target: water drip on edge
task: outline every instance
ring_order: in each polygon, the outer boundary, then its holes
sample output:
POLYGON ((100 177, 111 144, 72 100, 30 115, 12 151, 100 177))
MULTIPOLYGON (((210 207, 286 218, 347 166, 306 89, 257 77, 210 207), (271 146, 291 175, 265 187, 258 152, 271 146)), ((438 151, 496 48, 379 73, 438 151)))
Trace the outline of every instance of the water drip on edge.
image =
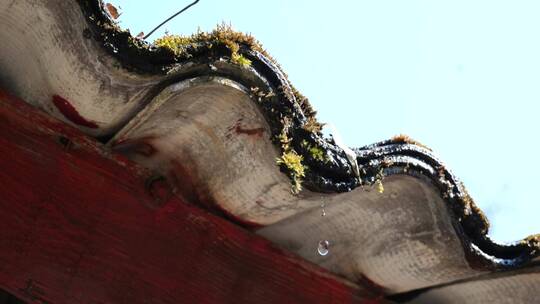
POLYGON ((322 256, 326 256, 329 252, 329 246, 330 244, 328 240, 323 240, 319 242, 317 252, 318 250, 318 254, 322 256))

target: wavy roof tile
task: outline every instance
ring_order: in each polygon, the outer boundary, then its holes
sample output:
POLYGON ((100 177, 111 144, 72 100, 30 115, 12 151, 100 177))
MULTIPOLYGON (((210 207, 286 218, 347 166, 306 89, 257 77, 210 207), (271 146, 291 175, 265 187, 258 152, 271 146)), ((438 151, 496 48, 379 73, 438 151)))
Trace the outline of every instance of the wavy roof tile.
POLYGON ((515 302, 531 302, 539 284, 538 261, 540 243, 536 235, 509 245, 496 244, 488 237, 489 223, 456 176, 427 148, 404 135, 353 150, 321 135, 321 127, 309 102, 290 84, 281 68, 252 37, 222 26, 210 33, 197 33, 190 37, 166 36, 150 44, 119 28, 105 12, 101 1, 82 0, 75 2, 61 1, 0 3, 0 41, 0 84, 33 105, 99 139, 111 149, 164 176, 177 195, 222 216, 351 281, 383 290, 390 300, 409 303, 438 302, 502 303, 511 298, 515 302), (321 256, 316 249, 321 240, 328 240, 329 254, 321 256))

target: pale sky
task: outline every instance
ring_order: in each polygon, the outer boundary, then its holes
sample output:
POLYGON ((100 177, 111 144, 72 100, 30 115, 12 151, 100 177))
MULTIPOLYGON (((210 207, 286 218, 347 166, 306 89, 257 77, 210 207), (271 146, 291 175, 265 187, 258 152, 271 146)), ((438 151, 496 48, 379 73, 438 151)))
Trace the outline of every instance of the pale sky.
MULTIPOLYGON (((358 147, 404 133, 429 146, 463 182, 476 202, 487 215, 491 223, 490 236, 499 241, 510 242, 540 231, 540 206, 534 193, 540 164, 534 161, 534 155, 540 148, 535 130, 540 126, 537 116, 540 98, 540 1, 478 1, 453 0, 397 1, 332 1, 284 0, 264 1, 242 0, 201 0, 198 4, 166 25, 147 40, 152 41, 167 32, 189 35, 199 29, 210 32, 220 22, 230 23, 236 30, 253 34, 286 71, 292 83, 307 97, 318 111, 319 120, 331 123, 337 127, 347 146, 358 147)), ((146 32, 192 1, 168 1, 116 0, 111 2, 121 9, 120 24, 135 35, 141 31, 146 32)))

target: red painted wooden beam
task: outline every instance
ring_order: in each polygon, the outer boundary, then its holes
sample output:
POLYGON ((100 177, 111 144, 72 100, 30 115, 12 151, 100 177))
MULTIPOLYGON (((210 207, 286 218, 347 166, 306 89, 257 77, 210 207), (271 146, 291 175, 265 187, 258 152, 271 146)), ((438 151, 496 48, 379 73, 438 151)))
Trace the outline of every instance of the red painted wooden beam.
POLYGON ((69 126, 43 114, 32 107, 0 92, 0 234, 0 287, 29 302, 42 303, 299 303, 351 303, 384 301, 373 287, 355 285, 336 277, 313 265, 276 247, 267 241, 227 221, 179 199, 170 193, 164 181, 121 157, 110 153, 103 146, 69 126))

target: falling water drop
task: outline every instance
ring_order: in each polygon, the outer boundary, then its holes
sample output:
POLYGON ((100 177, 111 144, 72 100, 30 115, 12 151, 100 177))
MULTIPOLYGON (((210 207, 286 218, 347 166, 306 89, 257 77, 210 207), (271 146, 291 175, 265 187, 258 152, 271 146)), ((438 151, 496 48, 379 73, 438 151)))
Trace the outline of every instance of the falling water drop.
POLYGON ((318 251, 319 255, 324 256, 326 256, 329 252, 329 246, 330 244, 328 240, 323 240, 319 242, 318 247, 318 251))
POLYGON ((325 203, 322 203, 321 206, 321 215, 322 217, 326 216, 325 207, 325 203))

